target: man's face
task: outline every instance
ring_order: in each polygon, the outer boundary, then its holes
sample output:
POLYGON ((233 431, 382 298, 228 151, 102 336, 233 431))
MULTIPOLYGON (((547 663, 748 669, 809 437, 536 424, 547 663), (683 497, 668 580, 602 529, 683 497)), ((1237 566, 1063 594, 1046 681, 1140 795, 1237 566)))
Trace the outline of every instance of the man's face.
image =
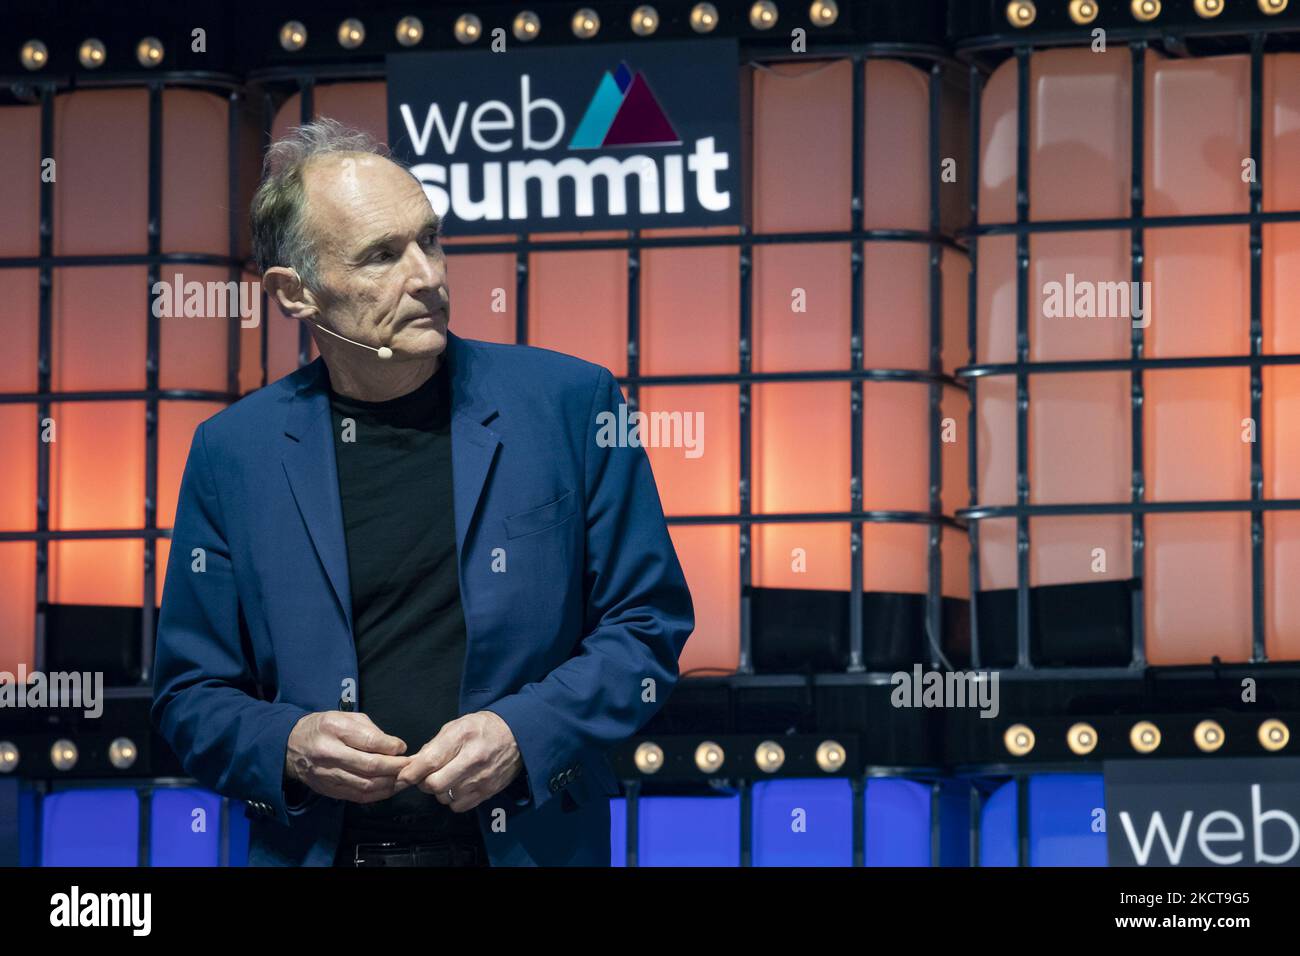
POLYGON ((445 350, 449 311, 445 256, 440 241, 441 224, 421 187, 406 171, 382 157, 366 154, 338 154, 324 157, 312 163, 304 173, 308 231, 315 244, 320 288, 314 292, 321 312, 319 321, 344 336, 375 346, 388 345, 397 359, 435 356, 445 350))

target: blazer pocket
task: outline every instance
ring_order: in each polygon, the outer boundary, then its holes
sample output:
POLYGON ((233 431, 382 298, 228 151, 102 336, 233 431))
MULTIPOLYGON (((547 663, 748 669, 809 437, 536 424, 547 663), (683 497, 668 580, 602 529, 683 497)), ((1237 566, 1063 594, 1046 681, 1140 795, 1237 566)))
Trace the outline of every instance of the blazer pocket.
POLYGON ((570 490, 559 498, 544 505, 504 517, 506 537, 510 539, 545 530, 560 524, 570 517, 575 512, 576 498, 574 491, 570 490))

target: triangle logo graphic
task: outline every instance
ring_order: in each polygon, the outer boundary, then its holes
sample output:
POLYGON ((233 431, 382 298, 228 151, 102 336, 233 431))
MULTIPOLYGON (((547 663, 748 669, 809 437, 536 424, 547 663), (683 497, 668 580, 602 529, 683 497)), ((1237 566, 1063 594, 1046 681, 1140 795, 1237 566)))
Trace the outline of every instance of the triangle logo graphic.
POLYGON ((569 149, 597 149, 601 147, 680 144, 681 140, 650 88, 642 73, 632 73, 625 62, 620 64, 616 73, 605 72, 590 103, 569 143, 569 149))

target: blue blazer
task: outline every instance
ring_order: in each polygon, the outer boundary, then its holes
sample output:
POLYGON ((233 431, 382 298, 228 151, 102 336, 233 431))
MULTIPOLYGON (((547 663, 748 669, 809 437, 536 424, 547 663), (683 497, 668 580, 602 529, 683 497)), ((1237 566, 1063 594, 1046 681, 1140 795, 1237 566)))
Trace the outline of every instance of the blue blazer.
MULTIPOLYGON (((490 709, 507 721, 518 743, 527 774, 526 796, 505 791, 474 809, 493 865, 610 865, 609 799, 619 788, 603 754, 645 724, 664 703, 678 680, 678 659, 694 626, 694 606, 665 522, 645 448, 596 442, 600 411, 617 412, 624 395, 608 369, 552 350, 463 339, 449 332, 444 361, 450 362, 455 529, 467 643, 458 714, 490 709), (493 572, 494 557, 505 554, 508 573, 493 572)), ((341 832, 345 802, 311 793, 303 805, 289 804, 282 785, 288 735, 298 719, 311 712, 341 709, 341 691, 358 679, 346 549, 323 359, 318 359, 204 421, 195 432, 182 479, 158 627, 151 719, 194 779, 222 794, 248 802, 251 865, 331 865, 341 832)), ((357 687, 359 708, 365 710, 365 687, 357 687)), ((411 754, 426 741, 406 741, 411 754)))

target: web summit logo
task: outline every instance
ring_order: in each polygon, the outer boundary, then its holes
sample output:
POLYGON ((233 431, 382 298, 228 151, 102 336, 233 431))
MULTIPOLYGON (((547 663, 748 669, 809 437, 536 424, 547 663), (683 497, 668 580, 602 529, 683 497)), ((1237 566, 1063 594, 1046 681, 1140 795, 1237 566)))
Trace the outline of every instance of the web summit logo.
POLYGON ((421 123, 409 101, 397 104, 405 134, 417 159, 410 169, 421 182, 436 213, 466 223, 627 215, 633 203, 640 214, 669 215, 686 213, 688 197, 687 172, 693 174, 695 208, 718 213, 732 208, 731 190, 719 189, 718 174, 730 168, 730 154, 717 151, 714 136, 696 138, 688 155, 661 150, 684 143, 643 75, 622 62, 614 72, 605 71, 576 127, 566 140, 567 117, 557 100, 535 94, 532 74, 520 73, 518 102, 493 99, 472 103, 465 99, 456 104, 430 102, 421 123), (526 155, 553 151, 562 143, 576 155, 553 159, 526 155), (598 211, 596 181, 603 178, 606 208, 598 211), (445 162, 419 162, 432 150, 445 156, 445 162), (489 155, 504 153, 525 157, 494 160, 489 155), (540 208, 530 208, 530 194, 540 196, 540 208), (655 154, 625 149, 655 146, 655 154))

